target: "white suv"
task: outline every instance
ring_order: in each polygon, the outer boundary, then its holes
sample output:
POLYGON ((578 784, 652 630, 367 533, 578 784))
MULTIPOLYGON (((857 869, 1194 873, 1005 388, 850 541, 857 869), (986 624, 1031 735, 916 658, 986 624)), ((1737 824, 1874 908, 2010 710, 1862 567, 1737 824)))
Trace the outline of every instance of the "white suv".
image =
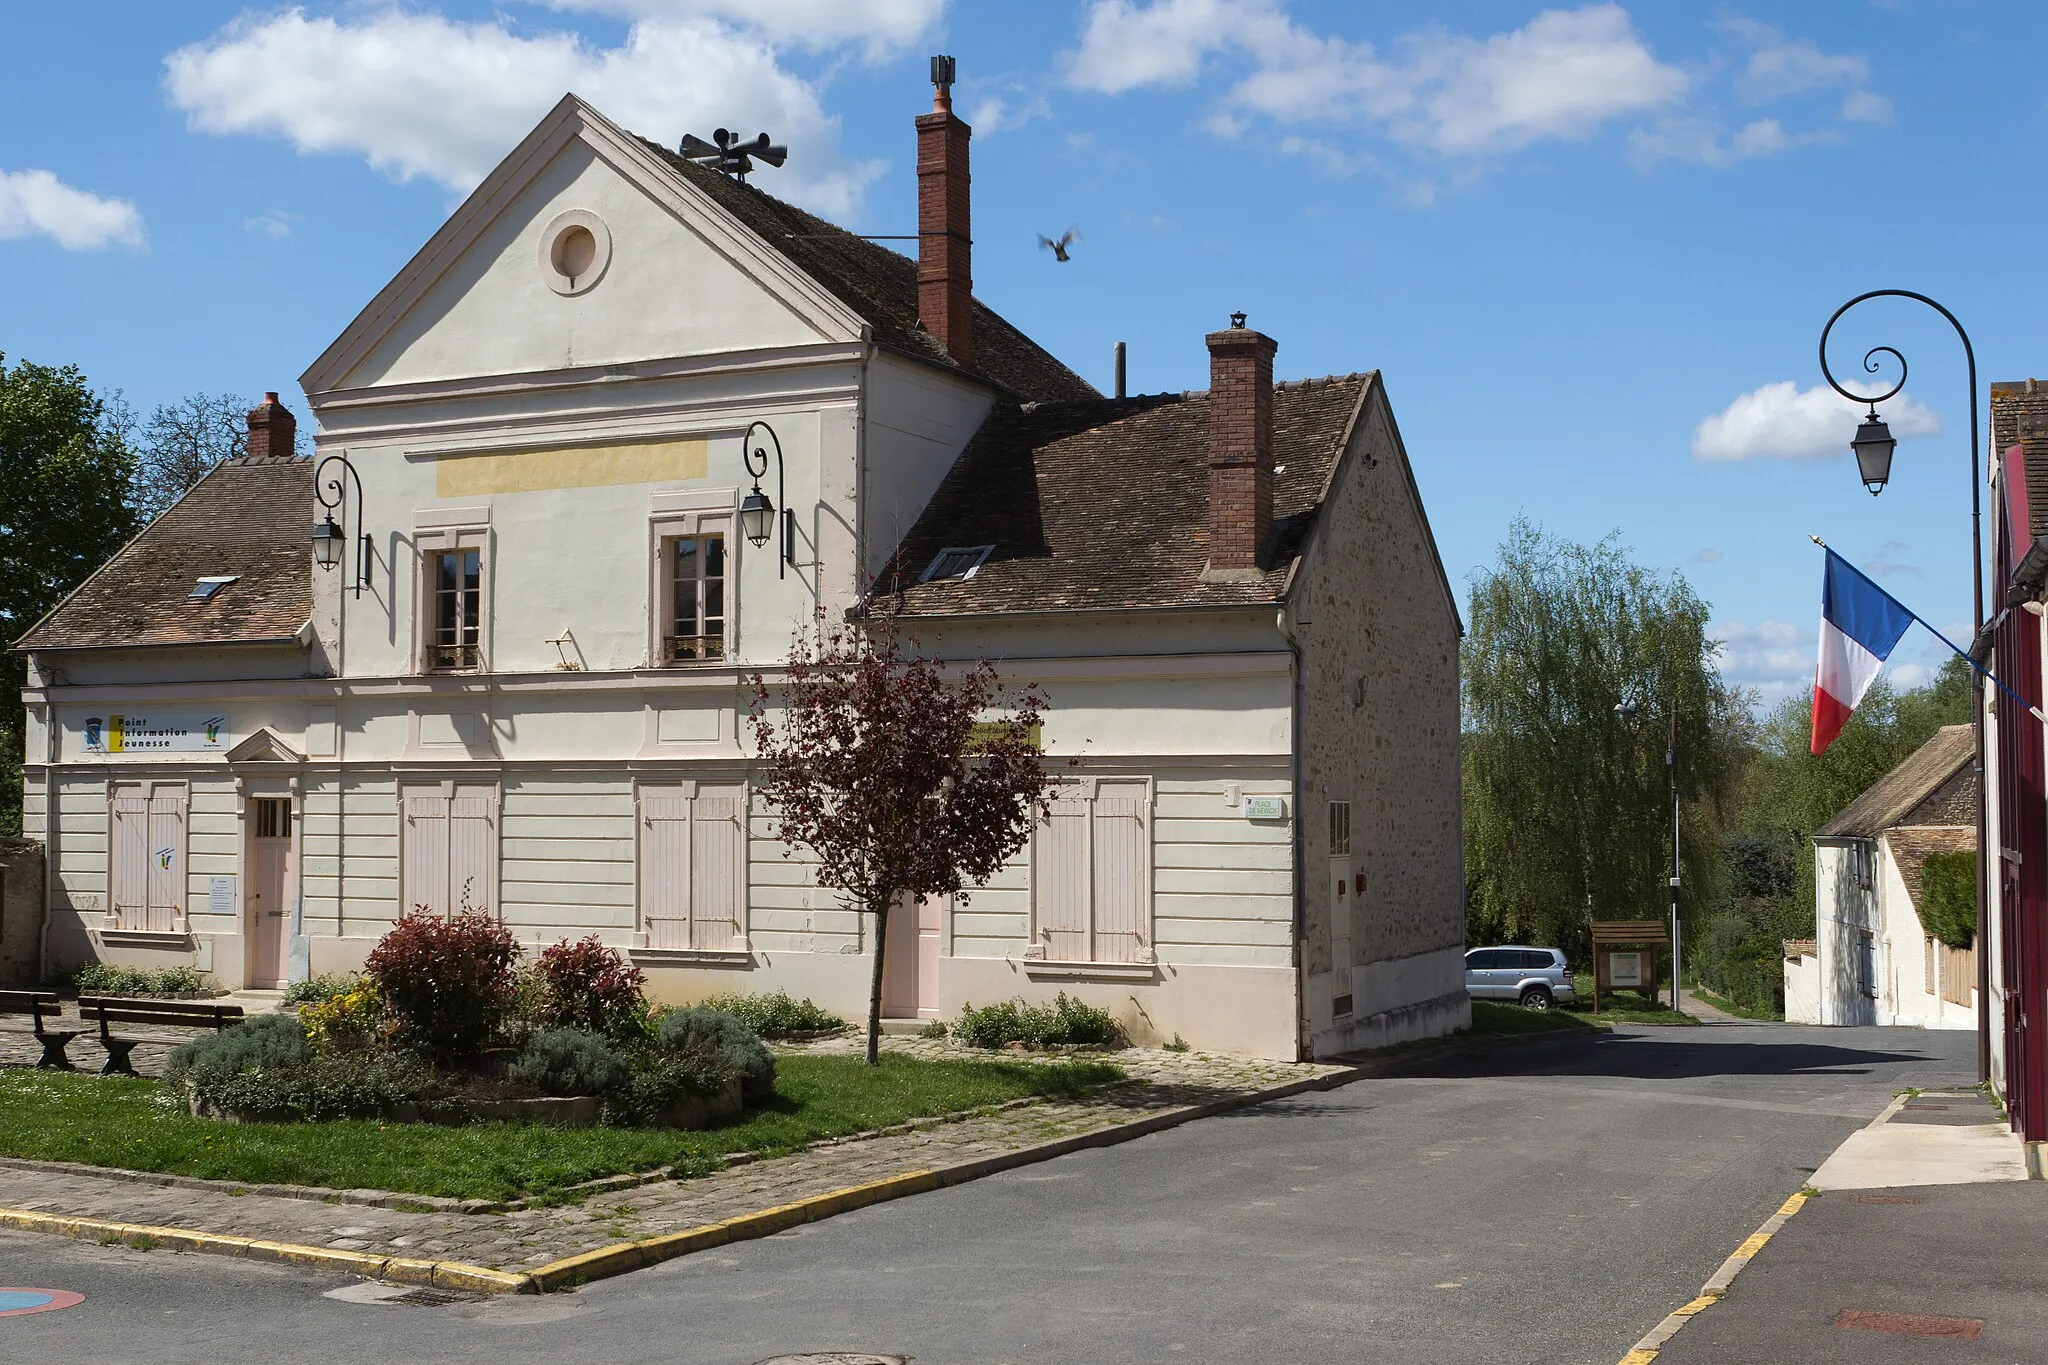
POLYGON ((1554 948, 1490 947, 1469 950, 1465 962, 1465 985, 1473 998, 1512 1000, 1530 1009, 1549 1009, 1555 1001, 1574 999, 1573 973, 1563 952, 1554 948))

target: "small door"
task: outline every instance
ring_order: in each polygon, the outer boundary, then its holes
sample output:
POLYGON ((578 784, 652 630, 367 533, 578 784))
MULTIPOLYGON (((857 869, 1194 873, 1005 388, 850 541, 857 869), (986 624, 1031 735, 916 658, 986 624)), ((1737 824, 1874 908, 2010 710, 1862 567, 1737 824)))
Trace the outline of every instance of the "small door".
POLYGON ((888 917, 883 986, 883 1016, 904 1019, 935 1019, 940 1016, 938 985, 946 897, 925 899, 912 906, 906 898, 900 898, 888 917))
POLYGON ((288 798, 256 798, 251 803, 252 824, 246 878, 246 913, 248 921, 246 969, 249 987, 263 989, 282 988, 288 976, 289 912, 289 868, 292 839, 292 804, 288 798))
POLYGON ((1352 858, 1348 853, 1329 858, 1329 876, 1331 896, 1329 901, 1333 1014, 1340 1017, 1353 1013, 1352 983, 1353 973, 1351 934, 1354 907, 1352 858))

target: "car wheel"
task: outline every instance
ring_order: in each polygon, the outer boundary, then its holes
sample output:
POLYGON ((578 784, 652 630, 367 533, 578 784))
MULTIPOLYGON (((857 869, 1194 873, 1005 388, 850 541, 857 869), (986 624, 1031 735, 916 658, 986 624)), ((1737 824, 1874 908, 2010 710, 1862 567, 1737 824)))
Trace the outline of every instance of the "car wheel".
POLYGON ((1551 1009, 1553 1003, 1553 995, 1548 988, 1541 986, 1533 986, 1522 992, 1519 1002, 1523 1007, 1539 1011, 1551 1009))

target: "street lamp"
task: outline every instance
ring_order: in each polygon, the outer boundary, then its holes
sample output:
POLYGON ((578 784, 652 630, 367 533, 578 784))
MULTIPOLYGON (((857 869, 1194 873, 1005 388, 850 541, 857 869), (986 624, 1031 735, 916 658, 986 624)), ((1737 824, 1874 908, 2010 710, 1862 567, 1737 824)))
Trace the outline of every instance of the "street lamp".
MULTIPOLYGON (((1966 453, 1971 497, 1972 539, 1973 625, 1978 637, 1984 629, 1983 557, 1981 539, 1981 487, 1977 463, 1980 446, 1976 364, 1971 339, 1956 316, 1933 298, 1913 291, 1888 289, 1863 292, 1837 309, 1823 328, 1819 344, 1820 369, 1832 389, 1853 402, 1870 404, 1870 415, 1860 424, 1852 445, 1865 487, 1875 496, 1888 482, 1894 441, 1884 423, 1877 419, 1875 405, 1901 392, 1906 382, 1907 364, 1901 352, 1885 345, 1866 351, 1861 364, 1866 374, 1879 372, 1878 356, 1889 356, 1901 369, 1897 382, 1886 392, 1873 396, 1853 394, 1836 381, 1827 363, 1827 344, 1833 326, 1845 313, 1862 302, 1879 297, 1905 298, 1927 305, 1948 321, 1962 342, 1967 364, 1966 402, 1970 418, 1970 441, 1966 453)), ((1977 807, 1977 941, 1978 1057, 1980 1080, 1990 1079, 1989 990, 1989 956, 1986 946, 1987 865, 1986 858, 1986 803, 1989 794, 1983 790, 1984 752, 1984 716, 1981 678, 1973 675, 1973 724, 1979 792, 1977 807)))
POLYGON ((743 461, 754 482, 753 488, 742 501, 737 513, 741 529, 750 544, 760 548, 767 543, 776 514, 776 507, 761 490, 760 480, 767 472, 768 448, 754 442, 755 429, 765 432, 769 443, 773 446, 778 480, 778 495, 784 501, 780 521, 781 541, 778 558, 778 579, 785 576, 787 565, 794 565, 795 521, 794 512, 787 504, 786 482, 783 456, 778 437, 766 421, 755 420, 747 429, 742 442, 743 461))
POLYGON ((373 557, 370 536, 363 529, 363 495, 360 477, 344 450, 322 460, 316 468, 315 479, 316 499, 328 512, 313 530, 311 540, 315 559, 322 570, 331 571, 340 563, 347 538, 342 525, 337 523, 333 512, 341 511, 346 520, 345 493, 352 482, 355 494, 355 521, 359 534, 356 544, 356 572, 351 591, 359 597, 368 583, 370 563, 373 557), (342 470, 331 478, 325 478, 327 468, 338 461, 342 470))

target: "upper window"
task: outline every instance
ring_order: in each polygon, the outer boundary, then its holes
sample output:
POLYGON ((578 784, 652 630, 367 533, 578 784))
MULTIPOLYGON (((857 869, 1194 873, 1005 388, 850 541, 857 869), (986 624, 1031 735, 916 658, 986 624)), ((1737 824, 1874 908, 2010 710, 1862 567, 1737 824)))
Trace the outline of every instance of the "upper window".
POLYGON ((974 576, 993 550, 993 544, 968 547, 947 547, 938 553, 920 577, 919 582, 948 579, 968 579, 974 576))
POLYGON ((604 274, 609 263, 612 245, 608 227, 598 216, 586 210, 572 210, 556 215, 541 231, 539 268, 546 285, 556 293, 567 296, 580 294, 592 288, 604 274))
POLYGON ((437 671, 468 671, 480 668, 481 550, 473 546, 431 553, 429 560, 430 585, 433 631, 429 646, 428 668, 437 671))
POLYGON ((1350 854, 1350 806, 1348 801, 1329 803, 1330 856, 1343 856, 1350 854))
POLYGON ((670 612, 665 635, 665 662, 680 663, 722 660, 726 655, 728 560, 724 533, 703 533, 668 539, 670 612))

